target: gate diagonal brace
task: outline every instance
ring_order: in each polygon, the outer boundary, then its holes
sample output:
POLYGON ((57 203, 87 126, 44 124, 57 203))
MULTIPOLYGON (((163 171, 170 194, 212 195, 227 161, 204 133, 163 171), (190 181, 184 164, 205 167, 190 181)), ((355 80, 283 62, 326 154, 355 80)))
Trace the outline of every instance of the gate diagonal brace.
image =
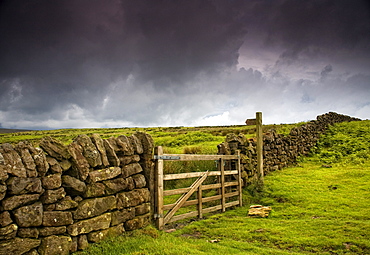
POLYGON ((164 220, 164 225, 169 222, 169 221, 174 214, 175 214, 177 210, 181 208, 182 206, 187 200, 198 188, 203 182, 207 177, 209 173, 209 171, 207 171, 201 176, 190 186, 190 190, 186 193, 185 193, 176 201, 176 205, 165 215, 164 220))

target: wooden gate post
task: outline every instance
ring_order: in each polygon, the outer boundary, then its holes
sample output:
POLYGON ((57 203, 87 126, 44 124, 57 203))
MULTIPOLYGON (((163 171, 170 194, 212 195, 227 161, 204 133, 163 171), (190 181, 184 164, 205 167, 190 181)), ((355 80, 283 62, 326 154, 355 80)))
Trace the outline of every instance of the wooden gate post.
POLYGON ((264 180, 263 161, 263 144, 262 125, 262 112, 256 112, 256 123, 257 149, 257 172, 259 179, 259 184, 263 185, 264 180))
POLYGON ((155 193, 156 194, 155 199, 155 211, 154 215, 156 226, 159 230, 162 230, 164 225, 163 210, 163 187, 164 189, 163 180, 163 164, 164 164, 163 160, 159 157, 163 155, 163 150, 162 146, 159 146, 155 148, 155 155, 158 155, 158 158, 156 159, 155 170, 155 193))

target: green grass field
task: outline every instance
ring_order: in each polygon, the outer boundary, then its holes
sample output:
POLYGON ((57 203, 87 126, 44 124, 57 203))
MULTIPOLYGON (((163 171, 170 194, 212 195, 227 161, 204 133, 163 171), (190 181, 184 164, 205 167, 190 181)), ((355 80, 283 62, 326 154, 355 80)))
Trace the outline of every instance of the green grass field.
POLYGON ((370 129, 370 121, 344 123, 331 128, 327 134, 321 138, 311 157, 301 159, 299 166, 283 169, 272 173, 265 177, 265 183, 263 192, 251 196, 246 190, 244 196, 245 206, 230 210, 223 214, 208 215, 204 220, 192 222, 170 233, 159 231, 150 225, 144 229, 126 233, 125 235, 91 246, 86 250, 77 254, 215 254, 370 254, 370 161, 368 157, 370 153, 369 139, 370 129), (268 218, 247 218, 249 204, 259 203, 272 206, 273 210, 268 218), (321 165, 329 163, 333 166, 329 169, 321 165))
MULTIPOLYGON (((120 135, 124 135, 128 136, 138 131, 146 132, 152 136, 155 142, 155 146, 163 146, 165 153, 183 153, 187 151, 193 151, 204 154, 217 154, 217 145, 225 140, 227 133, 233 133, 237 134, 242 133, 249 137, 254 137, 256 131, 255 126, 250 126, 240 125, 238 126, 220 126, 198 127, 160 127, 138 128, 111 128, 89 129, 63 129, 55 130, 33 131, 10 133, 2 133, 0 128, 0 143, 10 143, 15 144, 21 141, 27 140, 37 147, 42 137, 47 136, 51 136, 56 139, 61 141, 65 144, 71 143, 74 138, 81 134, 85 134, 90 135, 97 132, 102 138, 116 137, 120 135)), ((262 130, 266 131, 272 128, 282 134, 288 134, 292 128, 303 123, 296 124, 264 125, 262 130)))

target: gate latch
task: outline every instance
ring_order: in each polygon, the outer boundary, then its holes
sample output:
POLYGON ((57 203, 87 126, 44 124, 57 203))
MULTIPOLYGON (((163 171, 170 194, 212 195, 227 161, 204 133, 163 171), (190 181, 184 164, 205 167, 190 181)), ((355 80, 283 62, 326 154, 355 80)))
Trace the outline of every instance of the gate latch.
POLYGON ((170 160, 179 160, 180 158, 180 156, 167 156, 163 155, 159 156, 160 155, 154 155, 154 159, 170 160))

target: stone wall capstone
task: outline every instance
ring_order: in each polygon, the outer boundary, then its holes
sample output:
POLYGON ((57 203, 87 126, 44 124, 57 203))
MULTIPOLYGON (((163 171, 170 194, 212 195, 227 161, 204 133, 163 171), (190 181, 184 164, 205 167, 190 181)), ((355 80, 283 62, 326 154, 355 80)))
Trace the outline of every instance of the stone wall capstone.
POLYGON ((0 255, 35 254, 69 254, 86 248, 89 243, 99 242, 105 238, 120 235, 125 232, 144 227, 151 221, 151 194, 149 190, 149 184, 153 174, 152 154, 153 148, 153 140, 150 135, 142 132, 137 132, 129 137, 123 135, 116 138, 102 139, 97 133, 90 136, 80 134, 71 144, 66 145, 51 137, 44 137, 40 142, 40 148, 35 148, 27 141, 21 142, 14 146, 8 143, 0 144, 0 255))
MULTIPOLYGON (((309 122, 301 126, 293 128, 288 136, 277 134, 275 130, 271 130, 263 134, 263 157, 264 175, 287 166, 295 165, 298 156, 303 155, 307 155, 311 149, 315 145, 321 134, 325 132, 329 125, 342 122, 356 121, 360 121, 360 119, 331 112, 317 116, 317 119, 309 122)), ((218 154, 223 155, 233 155, 238 149, 241 154, 241 167, 244 187, 258 182, 256 145, 256 138, 248 139, 242 134, 228 134, 224 142, 218 145, 218 154)))

